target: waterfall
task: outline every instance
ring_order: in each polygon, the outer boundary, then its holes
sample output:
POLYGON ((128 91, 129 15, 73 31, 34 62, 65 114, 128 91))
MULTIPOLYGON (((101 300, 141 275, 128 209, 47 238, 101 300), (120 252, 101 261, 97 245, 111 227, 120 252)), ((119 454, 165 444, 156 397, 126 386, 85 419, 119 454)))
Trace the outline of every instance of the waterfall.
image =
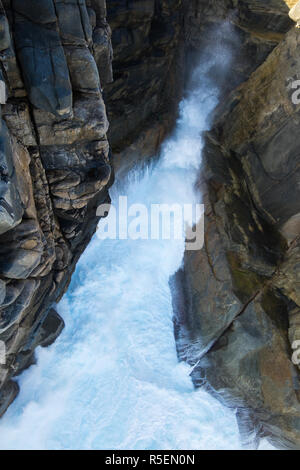
MULTIPOLYGON (((65 329, 55 344, 48 348, 37 350, 38 362, 19 377, 21 392, 0 423, 0 447, 4 449, 232 449, 240 449, 240 440, 234 414, 205 392, 193 389, 189 365, 177 361, 172 319, 172 303, 168 279, 181 266, 184 250, 184 240, 124 240, 100 239, 96 234, 78 265, 69 290, 57 308, 66 323, 65 329)), ((148 206, 155 203, 189 203, 198 200, 200 196, 195 193, 194 185, 201 160, 202 132, 209 128, 210 116, 218 101, 218 89, 211 81, 210 74, 211 66, 226 67, 229 60, 226 49, 211 55, 209 60, 202 61, 193 73, 191 90, 180 103, 179 118, 173 134, 163 146, 159 160, 151 166, 133 170, 124 181, 116 183, 111 192, 113 206, 117 208, 119 196, 127 196, 129 204, 138 203, 148 206)))

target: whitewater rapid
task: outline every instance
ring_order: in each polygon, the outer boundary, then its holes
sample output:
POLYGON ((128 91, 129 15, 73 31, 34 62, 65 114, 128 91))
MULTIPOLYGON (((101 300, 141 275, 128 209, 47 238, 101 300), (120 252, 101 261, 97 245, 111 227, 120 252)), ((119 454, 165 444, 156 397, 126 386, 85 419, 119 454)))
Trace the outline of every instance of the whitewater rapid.
MULTIPOLYGON (((37 348, 37 364, 24 372, 18 380, 21 392, 0 423, 0 449, 240 449, 240 440, 234 414, 202 390, 194 391, 189 374, 191 368, 177 360, 172 321, 172 303, 168 279, 181 266, 184 250, 184 241, 114 240, 100 240, 96 235, 79 262, 69 290, 57 308, 67 326, 56 343, 47 349, 37 348)), ((117 206, 119 195, 128 196, 128 203, 189 203, 200 198, 193 189, 201 158, 202 142, 201 133, 209 127, 209 117, 217 102, 218 92, 206 77, 210 67, 207 63, 195 70, 194 79, 198 84, 181 103, 178 122, 172 137, 164 145, 158 162, 150 167, 132 171, 126 180, 115 185, 111 192, 113 206, 117 206)))

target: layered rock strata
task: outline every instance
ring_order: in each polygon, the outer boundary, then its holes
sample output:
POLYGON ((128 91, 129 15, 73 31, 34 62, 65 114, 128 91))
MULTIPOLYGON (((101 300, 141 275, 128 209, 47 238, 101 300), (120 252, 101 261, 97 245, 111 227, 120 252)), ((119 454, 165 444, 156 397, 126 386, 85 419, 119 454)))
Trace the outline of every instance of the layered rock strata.
POLYGON ((64 322, 51 307, 65 292, 76 264, 97 226, 96 208, 100 203, 109 201, 108 189, 112 176, 107 136, 108 122, 101 90, 112 80, 112 64, 111 31, 106 20, 106 5, 104 0, 10 0, 0 4, 0 54, 2 89, 1 97, 0 166, 0 341, 5 344, 6 356, 0 367, 0 416, 18 392, 18 387, 12 379, 34 361, 34 349, 39 345, 49 345, 61 331, 64 322))

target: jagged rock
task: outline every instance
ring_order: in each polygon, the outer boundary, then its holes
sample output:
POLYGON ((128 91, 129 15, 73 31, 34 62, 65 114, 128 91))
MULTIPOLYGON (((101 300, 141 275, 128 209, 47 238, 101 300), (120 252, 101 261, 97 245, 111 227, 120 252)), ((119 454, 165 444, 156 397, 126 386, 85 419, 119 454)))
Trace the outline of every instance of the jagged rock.
POLYGON ((1 389, 0 394, 0 417, 3 415, 9 406, 13 401, 15 399, 19 392, 19 388, 16 382, 10 381, 1 389))
POLYGON ((1 5, 0 8, 0 50, 2 51, 8 49, 10 46, 10 37, 9 26, 3 9, 1 5))
POLYGON ((226 50, 232 51, 229 67, 210 71, 220 88, 222 105, 217 112, 212 132, 205 139, 204 165, 207 235, 203 252, 186 254, 184 268, 175 281, 182 287, 176 302, 178 351, 180 356, 195 366, 193 378, 196 385, 203 385, 231 406, 234 397, 239 424, 245 441, 257 444, 260 437, 266 435, 278 446, 299 447, 299 378, 291 360, 290 342, 299 337, 299 293, 298 272, 299 198, 295 197, 298 180, 298 137, 299 106, 291 103, 292 88, 285 78, 297 79, 299 36, 293 31, 281 42, 292 23, 288 17, 288 8, 281 0, 257 1, 171 0, 109 1, 107 14, 105 0, 11 0, 4 0, 0 6, 0 57, 8 101, 2 108, 0 189, 2 198, 0 216, 0 340, 5 342, 8 363, 0 366, 0 415, 17 395, 17 386, 10 380, 34 362, 34 348, 39 345, 47 346, 61 331, 64 321, 49 307, 61 298, 67 287, 76 264, 97 226, 96 210, 100 203, 109 203, 108 189, 113 179, 107 136, 108 116, 111 122, 110 137, 118 165, 126 171, 138 160, 152 157, 175 121, 177 105, 189 67, 208 44, 213 44, 220 35, 226 50), (112 84, 112 40, 114 47, 114 80, 112 84), (250 80, 230 95, 233 90, 251 75, 250 80), (102 97, 104 87, 107 111, 102 97))
POLYGON ((267 436, 276 447, 289 448, 298 448, 300 433, 300 405, 294 388, 296 383, 299 389, 299 379, 291 362, 289 351, 286 346, 286 328, 287 318, 283 321, 277 313, 266 312, 262 307, 266 299, 258 297, 247 307, 243 313, 234 320, 228 329, 201 360, 193 372, 193 379, 209 390, 226 404, 234 408, 245 407, 245 402, 248 409, 252 409, 261 426, 259 437, 267 436))
POLYGON ((34 110, 34 115, 39 137, 40 144, 43 146, 58 145, 70 145, 76 143, 102 140, 105 136, 108 129, 108 122, 105 110, 105 106, 101 96, 94 97, 80 96, 74 101, 73 114, 68 120, 64 119, 58 119, 52 114, 39 110, 34 110))
MULTIPOLYGON (((113 0, 107 4, 107 11, 109 23, 112 30, 112 41, 114 53, 114 82, 105 89, 108 114, 110 125, 109 137, 114 153, 126 150, 126 158, 133 159, 133 165, 136 158, 154 156, 163 138, 171 128, 176 118, 176 106, 182 92, 184 74, 183 33, 181 26, 183 22, 183 13, 184 1, 178 0, 165 2, 152 0, 145 0, 141 2, 121 2, 113 0), (137 142, 141 133, 145 134, 143 141, 137 142), (134 145, 132 149, 127 149, 130 145, 134 145)), ((115 159, 117 168, 119 159, 115 159)))
POLYGON ((41 347, 47 347, 51 345, 61 333, 65 325, 63 320, 57 312, 52 308, 47 315, 41 326, 39 331, 39 335, 36 340, 41 347))
POLYGON ((13 366, 16 371, 15 375, 18 375, 36 362, 34 351, 37 346, 48 347, 54 342, 61 333, 64 327, 64 321, 54 309, 50 309, 46 316, 37 327, 33 330, 26 343, 14 360, 13 366))
POLYGON ((24 212, 17 184, 13 161, 13 155, 10 138, 6 124, 2 121, 0 121, 0 170, 1 174, 0 187, 0 235, 10 230, 20 223, 24 212))
POLYGON ((113 54, 113 50, 111 44, 111 30, 108 24, 105 24, 105 27, 96 27, 93 34, 93 39, 94 55, 95 59, 98 69, 100 77, 101 85, 105 86, 108 84, 113 82, 113 73, 112 66, 113 54))
POLYGON ((28 104, 24 101, 19 101, 17 102, 8 102, 3 108, 3 116, 10 132, 14 137, 26 147, 36 146, 37 145, 34 128, 31 119, 28 104))
POLYGON ((35 362, 34 349, 39 345, 47 346, 59 335, 63 327, 63 321, 50 306, 61 298, 68 285, 78 259, 94 233, 99 219, 96 215, 98 204, 109 201, 108 188, 112 181, 112 175, 107 136, 108 123, 101 89, 99 73, 109 78, 112 56, 109 27, 106 21, 105 1, 78 0, 74 1, 44 0, 30 2, 4 0, 0 5, 0 59, 7 90, 7 102, 1 109, 3 117, 0 138, 1 177, 0 182, 0 340, 5 342, 7 362, 0 365, 0 415, 16 395, 16 387, 10 379, 35 362), (100 48, 94 58, 93 31, 96 27, 98 36, 104 37, 100 48))
POLYGON ((173 299, 175 322, 177 333, 177 349, 181 359, 193 363, 201 357, 223 333, 242 309, 243 305, 234 292, 233 285, 222 238, 217 228, 215 219, 209 216, 209 206, 206 206, 205 227, 205 247, 200 251, 186 251, 184 268, 176 274, 177 280, 176 284, 172 290, 174 294, 182 286, 181 298, 173 299))
POLYGON ((90 93, 100 94, 100 80, 98 71, 96 63, 94 58, 90 52, 87 48, 69 48, 65 47, 65 52, 70 74, 73 90, 79 92, 92 94, 90 93))
POLYGON ((31 4, 25 3, 20 7, 19 2, 13 2, 13 6, 15 13, 15 39, 16 47, 24 78, 25 85, 28 92, 31 103, 37 108, 48 111, 61 116, 67 115, 71 112, 72 104, 72 91, 67 64, 56 22, 56 18, 54 6, 52 0, 41 2, 39 7, 34 11, 31 4), (40 16, 44 19, 39 20, 40 16))
POLYGON ((1 278, 0 280, 0 304, 3 304, 6 294, 6 284, 1 278))
MULTIPOLYGON (((249 79, 229 94, 229 89, 222 90, 221 104, 216 111, 212 130, 206 135, 203 161, 201 187, 208 202, 206 248, 198 253, 186 253, 182 281, 184 287, 176 321, 179 355, 195 367, 192 375, 195 386, 203 386, 224 403, 237 409, 244 441, 256 446, 261 437, 268 437, 276 447, 300 449, 299 373, 292 361, 292 342, 298 339, 299 329, 299 222, 299 170, 298 139, 299 104, 292 99, 293 83, 298 77, 298 65, 299 32, 293 28, 254 72, 247 56, 248 67, 242 68, 243 74, 252 73, 249 79), (236 298, 241 308, 229 319, 225 298, 236 298), (228 274, 220 280, 216 273, 220 250, 223 250, 223 271, 228 274), (215 328, 207 344, 207 329, 211 322, 215 328), (220 297, 220 319, 217 301, 220 297), (202 347, 206 344, 210 347, 206 352, 202 347), (189 314, 184 311, 187 305, 189 314), (181 343, 182 334, 185 342, 181 343)), ((282 17, 286 5, 275 1, 258 8, 256 2, 239 2, 232 21, 237 26, 266 44, 265 53, 275 39, 281 36, 288 24, 282 17), (272 19, 274 11, 278 6, 277 26, 272 19)), ((199 28, 208 28, 206 23, 217 21, 213 9, 199 28)), ((233 70, 243 64, 237 56, 233 61, 233 70)), ((261 61, 262 56, 253 49, 252 59, 261 61)))
POLYGON ((16 322, 19 322, 29 306, 39 285, 39 281, 31 280, 24 281, 14 281, 10 284, 7 285, 7 293, 3 303, 0 308, 0 333, 2 333, 9 328, 16 322))

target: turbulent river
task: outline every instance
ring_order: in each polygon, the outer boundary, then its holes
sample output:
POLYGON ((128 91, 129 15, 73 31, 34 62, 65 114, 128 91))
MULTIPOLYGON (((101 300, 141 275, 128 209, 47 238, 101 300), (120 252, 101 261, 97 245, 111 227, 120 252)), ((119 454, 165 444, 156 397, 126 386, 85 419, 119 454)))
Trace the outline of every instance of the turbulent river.
MULTIPOLYGON (((172 319, 172 301, 169 286, 169 277, 181 266, 184 250, 184 240, 101 240, 96 234, 79 263, 68 291, 57 308, 67 325, 56 343, 49 348, 37 350, 37 363, 19 377, 21 392, 0 423, 0 447, 6 449, 240 449, 240 442, 234 414, 202 390, 194 391, 190 376, 190 367, 177 361, 172 319)), ((128 197, 128 204, 141 203, 149 207, 152 203, 189 203, 195 200, 194 185, 201 159, 202 140, 201 133, 209 127, 209 117, 217 102, 218 91, 209 81, 210 63, 205 64, 195 69, 192 84, 197 83, 181 103, 177 125, 172 136, 163 146, 159 160, 150 167, 132 171, 124 181, 118 183, 111 189, 112 203, 117 208, 120 195, 128 197)), ((215 54, 213 60, 228 61, 223 51, 221 55, 215 54)))

